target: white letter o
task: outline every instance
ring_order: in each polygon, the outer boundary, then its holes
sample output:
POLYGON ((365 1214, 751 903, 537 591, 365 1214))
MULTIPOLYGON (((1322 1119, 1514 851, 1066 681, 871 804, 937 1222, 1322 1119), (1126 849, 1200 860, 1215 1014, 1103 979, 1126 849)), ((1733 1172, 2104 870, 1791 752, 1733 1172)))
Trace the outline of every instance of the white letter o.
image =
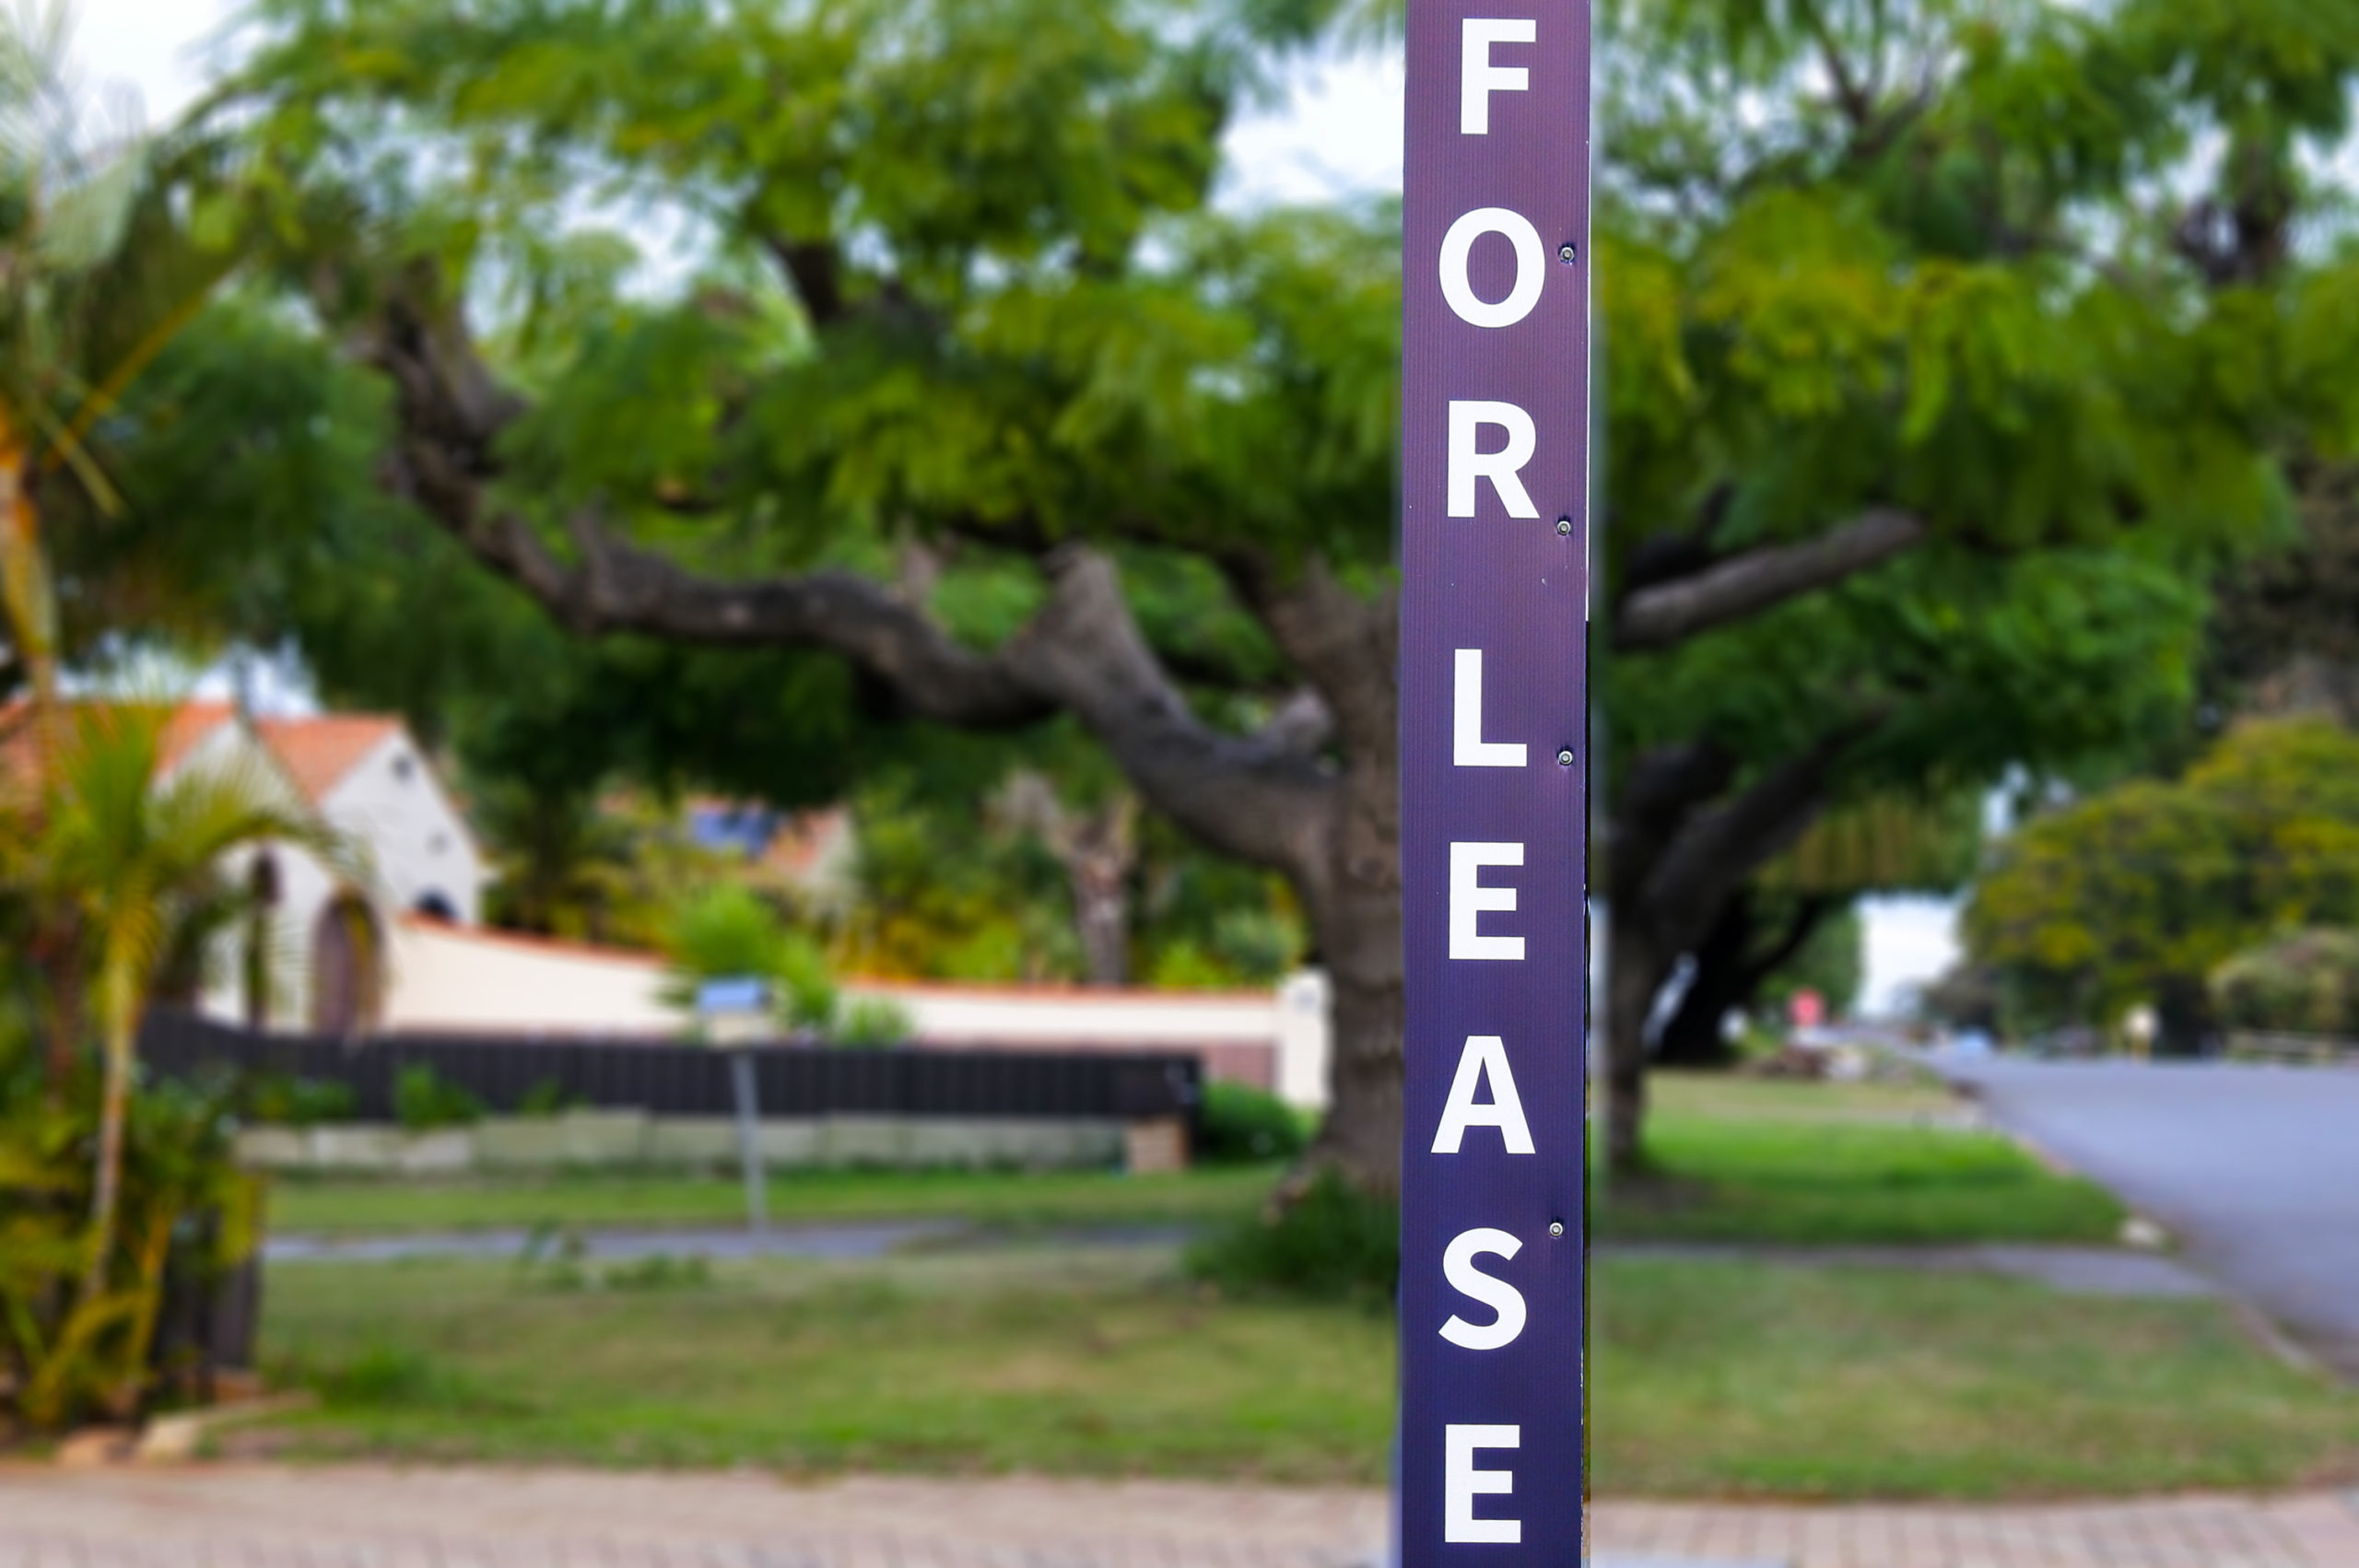
POLYGON ((1509 208, 1482 207, 1464 214, 1447 232, 1439 252, 1439 279, 1444 297, 1455 313, 1469 323, 1484 328, 1505 328, 1521 322, 1538 303, 1546 277, 1546 255, 1540 237, 1531 222, 1509 208), (1514 246, 1517 263, 1516 282, 1507 298, 1496 304, 1487 303, 1475 295, 1468 277, 1468 262, 1473 243, 1480 236, 1495 232, 1507 236, 1514 246))

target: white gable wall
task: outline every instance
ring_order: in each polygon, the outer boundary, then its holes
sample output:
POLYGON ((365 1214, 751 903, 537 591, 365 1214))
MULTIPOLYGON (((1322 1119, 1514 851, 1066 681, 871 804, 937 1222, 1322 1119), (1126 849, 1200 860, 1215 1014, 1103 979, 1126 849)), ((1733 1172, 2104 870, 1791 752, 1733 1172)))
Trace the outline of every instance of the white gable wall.
POLYGON ((322 799, 319 809, 331 825, 369 846, 380 894, 393 911, 413 911, 432 895, 447 904, 463 925, 479 924, 487 870, 471 834, 428 764, 405 731, 395 731, 363 757, 322 799))

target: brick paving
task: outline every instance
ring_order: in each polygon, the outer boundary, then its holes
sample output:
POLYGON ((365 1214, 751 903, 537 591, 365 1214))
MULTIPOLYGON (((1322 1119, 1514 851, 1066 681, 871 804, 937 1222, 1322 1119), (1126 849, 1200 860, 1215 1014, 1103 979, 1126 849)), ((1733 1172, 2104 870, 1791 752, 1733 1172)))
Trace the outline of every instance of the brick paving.
MULTIPOLYGON (((1356 1568, 1381 1562, 1386 1504, 1373 1492, 1152 1482, 856 1478, 803 1485, 755 1473, 667 1474, 491 1469, 236 1465, 86 1470, 0 1466, 0 1568, 1356 1568)), ((2359 1568, 2359 1514, 2331 1494, 2276 1498, 2204 1497, 2040 1506, 1708 1504, 1604 1502, 1594 1512, 1596 1550, 1614 1561, 1784 1565, 1788 1568, 2359 1568)))

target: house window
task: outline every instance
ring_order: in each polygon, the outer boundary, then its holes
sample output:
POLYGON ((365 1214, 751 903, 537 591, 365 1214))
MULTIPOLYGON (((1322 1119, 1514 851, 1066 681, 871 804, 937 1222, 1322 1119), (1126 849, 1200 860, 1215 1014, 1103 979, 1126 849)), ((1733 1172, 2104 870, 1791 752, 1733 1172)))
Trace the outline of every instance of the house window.
POLYGON ((415 766, 413 760, 406 753, 396 755, 393 761, 393 770, 397 780, 404 782, 409 781, 413 774, 415 766))
POLYGON ((449 840, 446 835, 437 832, 429 837, 427 847, 428 854, 440 855, 449 848, 449 840))

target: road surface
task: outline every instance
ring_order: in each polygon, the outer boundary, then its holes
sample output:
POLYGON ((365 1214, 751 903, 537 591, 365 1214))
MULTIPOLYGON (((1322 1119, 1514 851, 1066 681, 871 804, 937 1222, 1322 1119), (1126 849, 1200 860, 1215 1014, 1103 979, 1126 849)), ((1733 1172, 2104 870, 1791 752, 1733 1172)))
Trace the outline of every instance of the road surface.
POLYGON ((2224 1064, 2060 1063, 1982 1059, 1945 1061, 1943 1071, 1978 1091, 1992 1121, 2030 1139, 2175 1233, 2191 1261, 2259 1308, 2343 1375, 2359 1380, 2359 1070, 2224 1064))

